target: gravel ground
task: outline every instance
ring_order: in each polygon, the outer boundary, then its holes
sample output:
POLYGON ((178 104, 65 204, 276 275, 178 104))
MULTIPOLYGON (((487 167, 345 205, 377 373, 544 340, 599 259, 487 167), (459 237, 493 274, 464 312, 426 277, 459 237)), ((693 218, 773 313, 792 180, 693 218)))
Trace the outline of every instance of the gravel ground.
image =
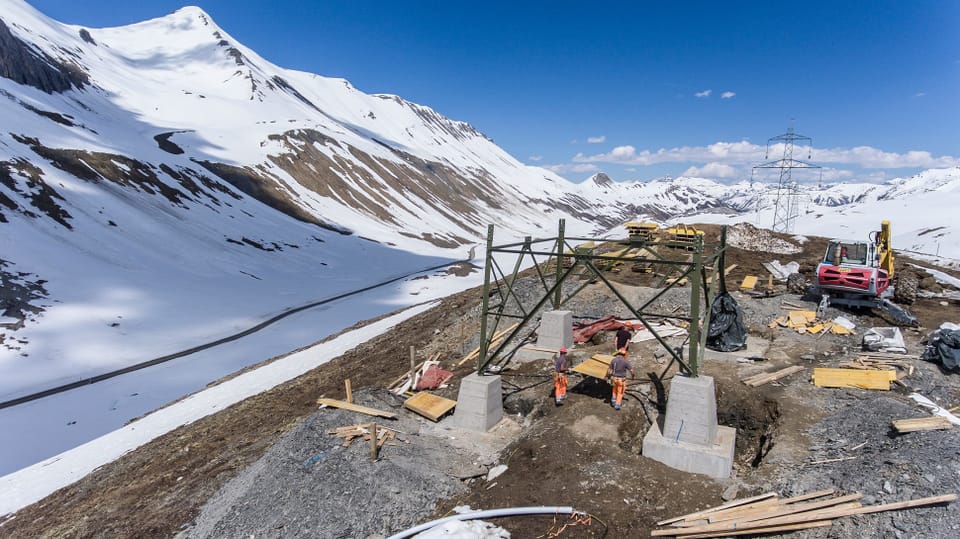
MULTIPOLYGON (((206 505, 192 527, 177 536, 183 538, 256 537, 293 537, 360 538, 386 536, 426 520, 439 500, 452 498, 467 491, 463 479, 485 473, 492 466, 501 447, 495 434, 463 432, 427 422, 408 413, 401 413, 398 420, 376 418, 340 409, 320 409, 286 435, 259 460, 222 488, 206 505), (395 444, 384 444, 376 462, 369 459, 370 443, 359 439, 344 449, 343 440, 328 433, 338 427, 371 422, 400 431, 395 444)), ((366 388, 354 394, 356 404, 395 411, 403 404, 398 397, 382 389, 366 388)))

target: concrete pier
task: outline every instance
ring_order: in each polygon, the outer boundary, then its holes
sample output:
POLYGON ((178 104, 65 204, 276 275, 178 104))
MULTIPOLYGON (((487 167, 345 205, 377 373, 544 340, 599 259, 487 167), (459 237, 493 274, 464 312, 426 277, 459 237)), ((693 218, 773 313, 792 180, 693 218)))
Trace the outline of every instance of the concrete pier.
POLYGON ((502 395, 502 386, 500 376, 481 376, 475 372, 463 378, 460 385, 457 402, 454 414, 454 425, 460 428, 476 431, 486 431, 493 427, 503 418, 502 395))
POLYGON ((692 378, 679 376, 673 378, 667 403, 667 409, 662 431, 659 424, 654 423, 643 440, 642 454, 678 470, 705 474, 715 478, 726 478, 731 474, 735 445, 736 429, 717 425, 715 383, 712 377, 706 376, 692 378))

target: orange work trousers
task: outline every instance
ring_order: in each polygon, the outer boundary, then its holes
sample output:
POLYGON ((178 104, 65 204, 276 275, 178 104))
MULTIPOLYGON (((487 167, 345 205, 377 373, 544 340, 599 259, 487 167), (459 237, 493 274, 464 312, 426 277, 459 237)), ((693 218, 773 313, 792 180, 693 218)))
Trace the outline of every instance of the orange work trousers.
POLYGON ((555 398, 560 399, 564 398, 567 390, 567 378, 566 374, 558 372, 554 372, 555 392, 555 398))
POLYGON ((626 385, 626 378, 620 377, 613 377, 613 383, 612 385, 613 389, 612 400, 618 405, 622 404, 622 399, 625 391, 626 385))

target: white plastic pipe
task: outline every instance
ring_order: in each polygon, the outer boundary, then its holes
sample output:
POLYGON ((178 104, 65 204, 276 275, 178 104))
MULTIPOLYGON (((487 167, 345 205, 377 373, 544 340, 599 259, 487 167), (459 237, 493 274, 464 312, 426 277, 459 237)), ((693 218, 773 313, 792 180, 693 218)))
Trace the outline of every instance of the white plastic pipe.
POLYGON ((448 522, 457 520, 460 521, 523 515, 542 514, 572 514, 576 511, 571 507, 559 507, 540 506, 538 507, 523 507, 505 508, 473 512, 455 515, 428 522, 390 536, 388 539, 404 539, 448 522))

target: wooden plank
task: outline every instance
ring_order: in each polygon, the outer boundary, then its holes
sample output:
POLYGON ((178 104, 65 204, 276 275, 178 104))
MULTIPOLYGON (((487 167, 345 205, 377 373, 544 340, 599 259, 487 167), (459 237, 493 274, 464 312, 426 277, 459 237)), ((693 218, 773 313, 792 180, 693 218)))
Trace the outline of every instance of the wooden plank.
POLYGON ((351 381, 348 377, 344 382, 345 384, 346 402, 353 404, 353 399, 351 381))
POLYGON ((756 387, 774 381, 804 370, 804 367, 800 366, 790 366, 772 373, 765 373, 743 380, 744 383, 752 387, 756 387))
POLYGON ((717 518, 723 515, 736 515, 740 513, 746 512, 768 507, 777 506, 781 504, 782 500, 777 497, 773 497, 718 511, 703 515, 699 515, 685 520, 681 523, 672 523, 673 526, 683 525, 681 526, 702 525, 711 522, 710 518, 717 518))
MULTIPOLYGON (((518 322, 503 330, 495 334, 491 339, 491 345, 493 346, 497 345, 502 338, 518 326, 520 322, 518 322)), ((480 347, 478 346, 457 363, 458 366, 462 365, 472 359, 476 359, 479 355, 480 347)))
POLYGON ((371 461, 376 461, 378 448, 377 443, 377 424, 374 422, 370 424, 370 442, 371 440, 370 453, 371 461))
POLYGON ((699 534, 685 535, 688 539, 724 537, 739 535, 769 534, 790 531, 794 531, 819 527, 832 526, 832 520, 817 520, 814 521, 795 524, 745 530, 737 530, 718 532, 711 532, 699 534))
POLYGON ((456 401, 438 396, 425 391, 423 391, 404 401, 404 407, 435 422, 439 420, 442 416, 456 406, 456 401))
POLYGON ((393 419, 397 418, 397 414, 390 412, 383 411, 338 400, 326 398, 321 398, 317 400, 317 404, 332 407, 339 408, 363 414, 393 419))
POLYGON ((689 518, 696 517, 707 514, 726 509, 751 503, 773 497, 777 497, 777 493, 769 492, 763 494, 747 498, 733 500, 721 505, 705 509, 677 517, 658 522, 657 525, 661 526, 689 518))
POLYGON ((745 276, 740 285, 740 290, 751 290, 755 287, 758 280, 757 276, 750 275, 745 276))
POLYGON ((696 527, 659 530, 652 531, 650 536, 679 536, 688 537, 696 534, 710 532, 731 532, 737 530, 754 530, 761 528, 839 518, 839 517, 880 512, 952 502, 958 498, 957 494, 943 495, 887 504, 860 507, 834 508, 787 515, 780 517, 748 522, 730 521, 696 527))
POLYGON ((896 371, 879 371, 848 369, 822 368, 815 368, 812 378, 813 383, 818 387, 853 388, 884 390, 890 390, 890 382, 896 379, 896 371))
POLYGON ((935 417, 894 420, 892 423, 893 427, 900 433, 905 433, 917 431, 936 430, 943 430, 952 428, 953 424, 946 417, 936 416, 935 417))

